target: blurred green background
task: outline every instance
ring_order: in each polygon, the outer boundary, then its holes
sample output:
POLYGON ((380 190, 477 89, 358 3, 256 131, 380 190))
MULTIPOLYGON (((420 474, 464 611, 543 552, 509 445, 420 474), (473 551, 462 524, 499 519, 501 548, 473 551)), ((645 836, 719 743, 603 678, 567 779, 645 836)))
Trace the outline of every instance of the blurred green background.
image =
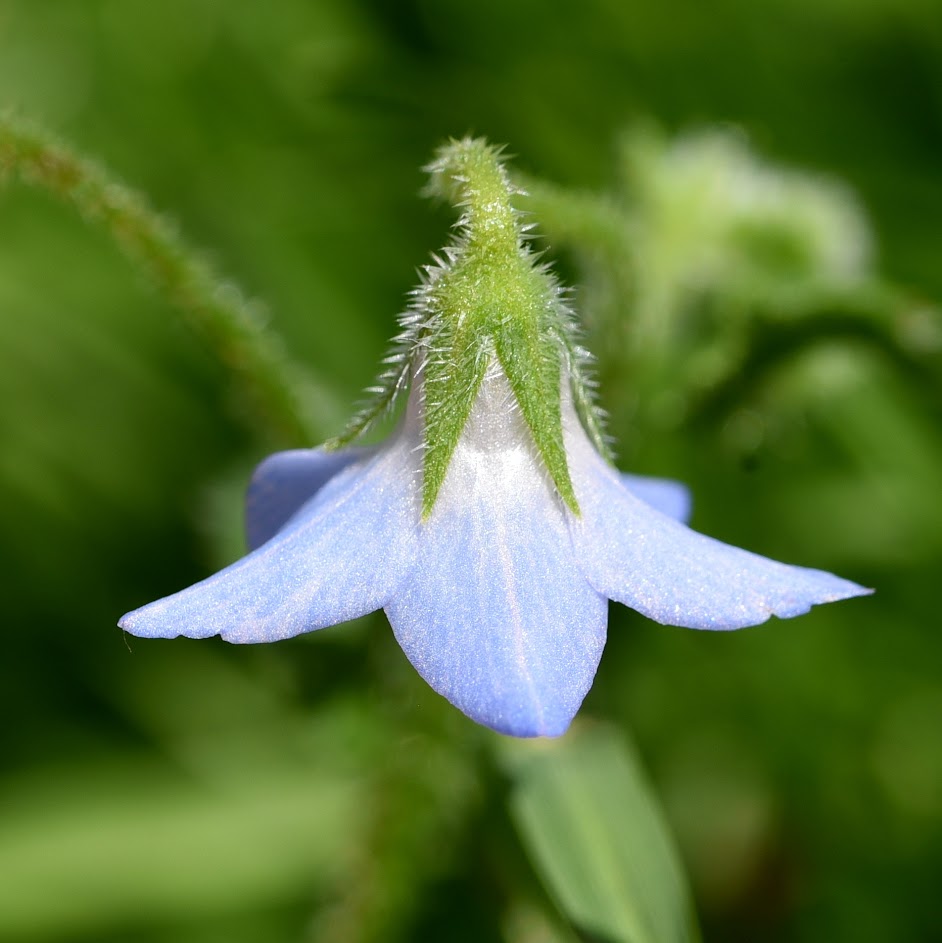
MULTIPOLYGON (((935 0, 781 0, 521 2, 122 0, 0 1, 0 105, 38 119, 141 190, 266 310, 272 327, 318 380, 325 436, 338 432, 360 389, 370 383, 417 267, 445 242, 449 213, 418 198, 423 166, 444 137, 472 132, 506 144, 533 187, 538 228, 556 248, 550 255, 588 316, 600 356, 601 392, 625 468, 684 479, 695 491, 694 527, 774 557, 836 571, 879 592, 790 622, 720 636, 657 626, 618 607, 600 674, 582 712, 630 730, 678 841, 707 941, 938 940, 942 844, 942 654, 935 597, 942 540, 942 323, 933 302, 942 296, 942 20, 935 0), (735 208, 745 187, 758 195, 759 210, 735 208), (593 209, 614 223, 581 232, 593 209)), ((267 648, 125 639, 114 624, 124 611, 189 584, 240 554, 240 492, 255 461, 288 443, 258 426, 235 379, 100 231, 45 194, 14 183, 0 192, 0 541, 4 609, 0 683, 0 932, 2 941, 559 940, 559 914, 517 841, 505 804, 508 775, 488 750, 492 739, 423 687, 380 616, 267 648)))

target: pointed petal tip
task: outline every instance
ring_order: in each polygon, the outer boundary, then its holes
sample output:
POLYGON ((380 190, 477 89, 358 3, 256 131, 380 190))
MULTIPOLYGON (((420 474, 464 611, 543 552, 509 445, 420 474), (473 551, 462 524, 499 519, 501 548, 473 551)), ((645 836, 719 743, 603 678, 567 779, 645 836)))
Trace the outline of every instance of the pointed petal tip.
POLYGON ((173 638, 182 634, 174 628, 162 623, 160 619, 154 620, 148 618, 148 611, 151 606, 147 605, 123 615, 118 621, 117 625, 123 631, 128 634, 143 638, 173 638))
POLYGON ((772 608, 770 614, 784 619, 808 613, 812 607, 873 594, 873 589, 865 587, 826 571, 795 566, 790 566, 796 577, 796 596, 794 601, 783 600, 772 608))
POLYGON ((133 621, 131 618, 132 613, 125 613, 117 622, 117 626, 123 631, 130 634, 135 634, 133 630, 133 621))
POLYGON ((517 719, 513 722, 507 723, 501 720, 491 722, 486 718, 471 717, 476 722, 488 727, 502 735, 522 739, 555 739, 564 735, 572 724, 573 717, 557 718, 548 724, 544 718, 535 718, 517 719))
POLYGON ((140 635, 139 626, 139 621, 137 616, 141 609, 137 609, 126 613, 118 620, 117 625, 122 631, 132 635, 140 635))
POLYGON ((875 589, 871 587, 866 587, 848 580, 837 577, 833 577, 842 585, 836 590, 835 597, 826 601, 839 601, 845 599, 872 595, 875 593, 875 589))
POLYGON ((163 639, 170 639, 184 636, 192 638, 206 638, 219 633, 209 628, 201 626, 194 629, 187 620, 182 620, 174 615, 174 608, 172 604, 176 598, 183 594, 179 593, 155 601, 123 615, 118 621, 117 625, 122 631, 140 638, 163 639))
POLYGON ((874 591, 826 571, 779 564, 792 572, 791 578, 792 584, 786 591, 779 590, 774 597, 769 596, 761 608, 754 603, 739 610, 725 610, 721 614, 696 612, 665 619, 655 618, 659 622, 688 628, 714 630, 736 630, 763 624, 773 617, 784 620, 808 614, 814 607, 857 597, 871 595, 874 591))
POLYGON ((473 721, 502 735, 517 738, 557 738, 566 733, 580 708, 598 663, 598 657, 589 658, 589 666, 576 666, 573 672, 577 675, 568 691, 565 683, 548 684, 544 682, 534 685, 533 677, 510 677, 499 679, 481 677, 480 666, 469 676, 444 678, 428 670, 429 666, 418 661, 410 651, 405 652, 428 685, 473 721), (586 667, 591 667, 590 677, 584 678, 586 667))
POLYGON ((822 585, 822 591, 820 597, 811 599, 808 606, 808 610, 813 606, 836 602, 859 597, 874 595, 875 589, 863 586, 828 572, 815 570, 810 572, 820 575, 822 585))
POLYGON ((541 697, 531 690, 523 698, 520 691, 506 691, 500 701, 469 698, 460 700, 452 695, 440 694, 474 722, 504 736, 520 739, 558 738, 567 732, 581 707, 583 697, 579 695, 561 700, 555 691, 543 691, 541 697))

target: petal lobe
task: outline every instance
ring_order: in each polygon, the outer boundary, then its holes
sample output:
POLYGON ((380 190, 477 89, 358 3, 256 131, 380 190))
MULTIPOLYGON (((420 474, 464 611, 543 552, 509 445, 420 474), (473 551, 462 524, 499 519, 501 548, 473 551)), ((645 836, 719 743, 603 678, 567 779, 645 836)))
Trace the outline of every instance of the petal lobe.
POLYGON ((247 643, 275 641, 361 616, 382 607, 408 572, 414 560, 416 535, 415 457, 404 442, 396 442, 372 458, 365 459, 337 475, 284 526, 273 539, 224 570, 194 586, 127 614, 118 624, 127 631, 138 636, 203 638, 218 635, 230 642, 247 643))
POLYGON ((824 571, 784 564, 726 544, 696 532, 656 510, 633 494, 600 458, 582 434, 570 427, 570 449, 582 515, 570 524, 576 555, 588 581, 597 591, 661 623, 703 629, 733 629, 765 622, 771 615, 787 618, 805 613, 813 605, 866 594, 868 589, 824 571))

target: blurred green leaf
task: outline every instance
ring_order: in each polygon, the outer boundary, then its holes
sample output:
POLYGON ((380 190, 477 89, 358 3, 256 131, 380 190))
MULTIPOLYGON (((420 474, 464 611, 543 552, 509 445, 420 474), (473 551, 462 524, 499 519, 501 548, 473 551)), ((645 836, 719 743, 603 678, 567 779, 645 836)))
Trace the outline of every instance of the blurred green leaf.
POLYGON ((71 769, 10 780, 3 791, 0 819, 0 940, 73 939, 75 934, 230 912, 290 901, 330 882, 345 860, 345 849, 357 841, 358 811, 364 800, 363 789, 349 777, 324 771, 300 770, 290 776, 282 771, 235 781, 228 789, 186 781, 166 769, 155 769, 135 758, 131 764, 71 769))
POLYGON ((669 833, 634 752, 623 735, 612 726, 575 726, 567 736, 555 741, 511 742, 501 745, 515 784, 509 801, 512 817, 535 867, 559 907, 576 926, 606 940, 628 943, 680 943, 699 939, 688 892, 669 833))
MULTIPOLYGON (((316 437, 319 419, 309 411, 314 381, 299 372, 283 350, 280 338, 266 329, 259 305, 246 299, 236 285, 218 276, 211 265, 188 247, 173 225, 155 213, 144 196, 121 183, 116 177, 36 125, 9 114, 0 114, 0 183, 13 176, 46 191, 78 210, 84 217, 101 225, 133 262, 147 272, 165 297, 204 335, 221 361, 240 376, 245 386, 252 391, 268 424, 282 423, 284 432, 300 444, 316 437)), ((328 398, 327 390, 318 389, 319 397, 328 398)))

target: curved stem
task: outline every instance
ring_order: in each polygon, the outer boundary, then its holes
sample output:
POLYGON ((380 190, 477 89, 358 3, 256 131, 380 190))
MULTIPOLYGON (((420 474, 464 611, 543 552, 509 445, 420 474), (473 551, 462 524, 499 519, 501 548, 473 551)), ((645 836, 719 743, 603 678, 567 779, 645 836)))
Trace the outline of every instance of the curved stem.
POLYGON ((268 435, 274 423, 280 436, 291 444, 309 444, 323 434, 323 423, 307 410, 301 391, 307 381, 287 356, 277 338, 265 329, 257 308, 233 283, 223 278, 181 238, 175 227, 151 208, 144 197, 114 178, 108 171, 80 155, 37 126, 5 114, 0 117, 0 178, 13 177, 51 193, 109 233, 126 256, 145 270, 156 286, 208 342, 225 366, 245 381, 268 435))
POLYGON ((772 372, 822 342, 837 340, 857 342, 880 352, 910 384, 918 388, 921 400, 936 416, 942 416, 942 386, 939 382, 940 351, 936 340, 924 347, 907 342, 899 327, 912 314, 929 307, 896 291, 876 286, 867 291, 852 292, 827 299, 810 315, 795 321, 777 323, 768 318, 760 318, 746 347, 749 352, 740 369, 732 373, 726 381, 706 393, 691 409, 691 426, 712 427, 755 392, 772 372))

